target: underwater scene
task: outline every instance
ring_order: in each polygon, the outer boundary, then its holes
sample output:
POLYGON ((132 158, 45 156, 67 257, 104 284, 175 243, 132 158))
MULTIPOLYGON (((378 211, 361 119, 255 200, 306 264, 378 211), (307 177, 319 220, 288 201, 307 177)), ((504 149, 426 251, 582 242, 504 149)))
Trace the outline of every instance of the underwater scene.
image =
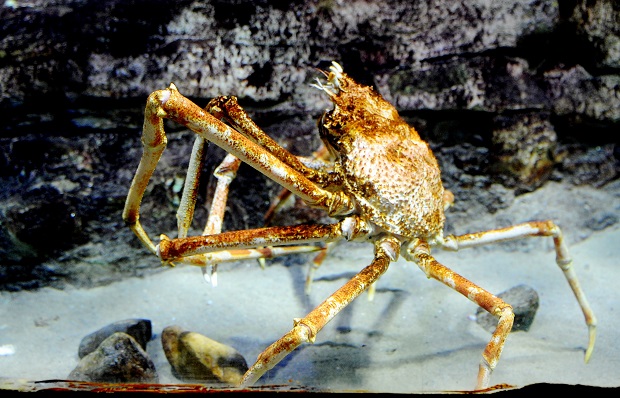
POLYGON ((502 4, 478 0, 456 5, 446 1, 317 1, 282 3, 265 1, 142 1, 8 0, 0 7, 0 330, 0 391, 272 392, 382 392, 386 393, 527 391, 601 392, 620 387, 617 308, 620 273, 620 153, 617 134, 620 123, 620 11, 612 0, 559 2, 522 0, 502 4))

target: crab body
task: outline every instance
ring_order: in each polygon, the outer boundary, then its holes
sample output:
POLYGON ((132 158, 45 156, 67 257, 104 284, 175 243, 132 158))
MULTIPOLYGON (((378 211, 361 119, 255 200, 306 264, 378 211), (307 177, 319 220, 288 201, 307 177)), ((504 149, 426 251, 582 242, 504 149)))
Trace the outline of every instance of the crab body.
POLYGON ((334 109, 328 112, 319 120, 319 131, 325 144, 335 156, 336 170, 343 174, 343 191, 355 200, 359 212, 371 222, 387 232, 407 238, 431 238, 442 231, 444 220, 444 191, 437 162, 428 144, 421 139, 417 132, 402 119, 394 107, 371 88, 359 85, 340 71, 337 76, 328 76, 328 82, 337 78, 339 89, 334 94, 329 87, 323 86, 334 105, 334 109))

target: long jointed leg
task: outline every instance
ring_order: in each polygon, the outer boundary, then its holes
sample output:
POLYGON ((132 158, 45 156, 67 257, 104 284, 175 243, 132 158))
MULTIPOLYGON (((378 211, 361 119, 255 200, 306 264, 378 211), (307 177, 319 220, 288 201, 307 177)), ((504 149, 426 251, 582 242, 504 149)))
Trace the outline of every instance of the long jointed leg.
MULTIPOLYGON (((218 263, 251 259, 262 261, 267 258, 295 254, 319 251, 325 251, 320 247, 312 245, 305 246, 291 246, 271 248, 241 249, 227 250, 185 257, 177 262, 201 267, 205 280, 215 286, 217 285, 217 267, 218 263)), ((215 191, 212 200, 207 221, 202 236, 221 234, 230 184, 235 177, 241 161, 233 155, 228 154, 213 173, 217 180, 215 191)), ((195 142, 191 157, 183 193, 177 216, 179 224, 179 231, 178 238, 186 238, 188 229, 192 221, 195 205, 198 182, 202 165, 202 155, 206 141, 198 135, 195 142)))
MULTIPOLYGON (((330 215, 344 215, 351 214, 355 208, 353 203, 343 192, 333 193, 319 187, 300 172, 290 166, 271 152, 236 130, 222 122, 181 95, 173 84, 168 89, 157 91, 150 95, 145 110, 145 121, 143 137, 144 141, 154 142, 165 140, 162 118, 169 118, 189 128, 200 136, 214 143, 226 151, 232 154, 304 200, 309 205, 327 210, 330 215)), ((150 158, 148 166, 153 168, 157 162, 150 158)), ((147 170, 141 173, 147 177, 147 170)))
POLYGON ((194 213, 196 200, 198 195, 198 189, 200 180, 200 176, 204 162, 204 152, 207 142, 204 138, 197 136, 194 143, 190 157, 189 163, 179 207, 177 210, 177 214, 178 238, 186 237, 192 222, 194 213))
POLYGON ((375 242, 375 254, 373 262, 357 274, 328 298, 303 318, 294 320, 294 328, 268 347, 258 356, 257 360, 245 374, 240 386, 249 386, 253 384, 266 372, 271 369, 286 356, 300 345, 307 342, 313 343, 318 332, 332 319, 361 293, 374 283, 388 269, 390 262, 398 258, 400 243, 396 238, 385 238, 375 242))
POLYGON ((586 363, 589 361, 595 344, 596 336, 596 318, 580 285, 572 264, 572 259, 568 252, 561 229, 551 221, 539 221, 529 222, 505 228, 457 236, 447 236, 441 246, 447 250, 453 250, 510 240, 520 239, 526 237, 553 237, 556 254, 556 262, 563 272, 582 310, 589 333, 589 340, 584 359, 586 363))
MULTIPOLYGON (((133 179, 125 205, 123 216, 125 221, 146 247, 156 254, 155 246, 139 222, 139 210, 144 193, 154 170, 167 144, 167 139, 163 131, 163 119, 148 111, 149 107, 147 103, 147 108, 142 136, 143 152, 138 169, 133 179)), ((201 173, 204 163, 204 152, 208 142, 204 137, 197 136, 194 143, 190 157, 182 195, 177 214, 178 238, 185 238, 192 223, 201 173)), ((234 177, 239 166, 240 161, 232 155, 228 155, 216 170, 215 174, 218 179, 218 186, 220 194, 214 198, 216 203, 212 206, 210 217, 211 223, 207 222, 206 233, 208 228, 217 228, 218 221, 221 230, 221 216, 218 220, 218 215, 223 215, 223 211, 227 197, 228 186, 234 177)))
MULTIPOLYGON (((229 189, 231 183, 235 177, 241 161, 233 155, 228 154, 214 172, 217 182, 210 209, 207 221, 204 229, 202 235, 210 235, 220 233, 222 229, 229 189)), ((203 276, 207 282, 211 282, 213 286, 217 286, 217 267, 218 261, 210 260, 205 259, 204 266, 201 267, 203 276)), ((195 139, 202 139, 202 136, 195 139)))
POLYGON ((184 262, 186 258, 207 253, 222 252, 231 250, 261 248, 275 246, 286 246, 300 243, 307 244, 321 242, 334 242, 344 239, 351 241, 358 241, 365 240, 374 232, 374 227, 358 216, 350 216, 334 224, 318 224, 272 227, 223 232, 219 234, 203 236, 195 236, 184 238, 171 239, 164 235, 159 236, 161 240, 156 249, 156 253, 163 262, 179 261, 184 262))
POLYGON ((237 130, 241 132, 285 163, 289 166, 300 172, 308 178, 314 181, 319 180, 324 180, 330 178, 324 173, 310 168, 306 166, 296 157, 282 147, 261 129, 254 122, 238 103, 236 97, 222 96, 212 100, 207 107, 210 113, 222 120, 225 120, 237 130))
POLYGON ((144 121, 142 140, 143 150, 142 156, 137 170, 132 181, 123 211, 122 217, 125 222, 145 246, 156 255, 156 248, 146 232, 144 230, 139 220, 140 216, 139 212, 141 202, 149 181, 164 150, 168 141, 164 134, 158 134, 159 131, 163 131, 163 119, 155 117, 144 121))
POLYGON ((489 385, 490 376, 500 357, 506 339, 512 328, 514 317, 514 313, 511 306, 492 294, 436 261, 430 254, 430 249, 426 242, 418 240, 412 243, 407 249, 409 256, 425 273, 427 277, 436 279, 460 293, 490 313, 498 318, 498 324, 489 342, 483 352, 479 370, 476 389, 486 389, 489 385))
POLYGON ((311 290, 311 286, 313 281, 315 272, 319 269, 326 257, 329 252, 337 242, 328 242, 325 247, 324 250, 319 253, 309 262, 308 266, 308 270, 306 275, 305 286, 304 290, 306 294, 309 294, 311 290))
MULTIPOLYGON (((179 237, 185 237, 192 220, 203 154, 207 140, 213 142, 241 160, 247 163, 314 206, 325 209, 332 215, 349 214, 353 209, 353 204, 343 193, 331 193, 319 187, 295 169, 266 149, 262 147, 216 118, 222 116, 211 102, 205 111, 181 95, 172 84, 168 89, 155 92, 150 96, 145 109, 145 117, 142 136, 143 154, 130 188, 123 212, 125 222, 145 246, 152 252, 157 254, 157 248, 143 228, 140 222, 140 206, 149 181, 166 146, 167 140, 164 130, 163 118, 171 118, 188 127, 198 134, 191 157, 180 208, 177 213, 179 237)), ((182 261, 195 265, 204 265, 208 262, 229 261, 247 258, 261 258, 320 250, 312 246, 266 249, 235 250, 187 258, 182 261)), ((214 215, 208 222, 204 233, 215 232, 221 228, 221 221, 214 215)), ((224 209, 226 199, 219 200, 213 205, 219 209, 224 209)), ((227 182, 221 184, 227 191, 227 182)), ((167 264, 174 265, 168 260, 167 264)))
POLYGON ((216 234, 221 232, 226 207, 226 203, 228 199, 228 193, 230 184, 235 177, 241 162, 239 159, 230 154, 228 154, 221 163, 214 171, 214 175, 217 179, 217 183, 205 228, 202 235, 209 235, 216 234))

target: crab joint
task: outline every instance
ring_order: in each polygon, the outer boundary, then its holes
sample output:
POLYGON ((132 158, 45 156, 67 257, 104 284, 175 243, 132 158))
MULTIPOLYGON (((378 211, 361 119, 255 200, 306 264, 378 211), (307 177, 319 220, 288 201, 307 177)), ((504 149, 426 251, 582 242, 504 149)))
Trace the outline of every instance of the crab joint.
POLYGON ((400 253, 400 249, 401 243, 396 237, 391 236, 386 236, 376 242, 376 247, 375 249, 376 253, 382 253, 386 255, 391 261, 397 261, 400 253))
POLYGON ((162 257, 162 252, 166 254, 172 244, 172 243, 169 237, 164 234, 160 234, 160 243, 155 246, 156 254, 160 259, 163 265, 171 266, 174 267, 174 263, 171 262, 169 258, 162 257))
POLYGON ((340 230, 345 239, 349 241, 357 240, 361 240, 366 238, 373 233, 374 229, 371 224, 368 223, 357 216, 351 216, 347 217, 340 222, 340 230))

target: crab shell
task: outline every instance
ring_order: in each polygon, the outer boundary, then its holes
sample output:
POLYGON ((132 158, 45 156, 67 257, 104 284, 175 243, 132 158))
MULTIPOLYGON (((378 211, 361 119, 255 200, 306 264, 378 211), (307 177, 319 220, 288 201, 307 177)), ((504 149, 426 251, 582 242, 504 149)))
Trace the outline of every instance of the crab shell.
POLYGON ((343 191, 355 200, 361 214, 366 215, 367 219, 387 232, 409 238, 429 239, 441 233, 445 219, 444 212, 444 190, 437 161, 427 143, 422 140, 417 132, 402 119, 394 107, 370 87, 359 85, 337 67, 332 67, 326 84, 319 87, 329 95, 335 107, 321 117, 318 124, 322 140, 336 159, 335 168, 344 178, 343 191))

